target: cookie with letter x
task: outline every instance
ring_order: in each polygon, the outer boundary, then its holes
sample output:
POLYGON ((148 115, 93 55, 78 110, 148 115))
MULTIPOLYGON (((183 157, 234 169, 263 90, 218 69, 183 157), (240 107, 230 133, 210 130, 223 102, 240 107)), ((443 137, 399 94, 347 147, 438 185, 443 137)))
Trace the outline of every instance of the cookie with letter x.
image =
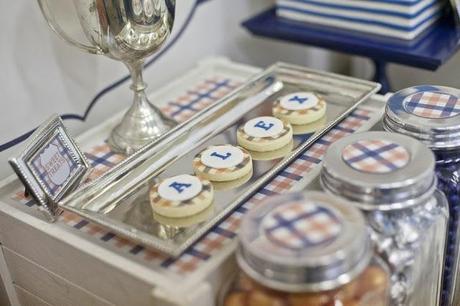
POLYGON ((303 125, 318 121, 326 115, 326 101, 318 95, 311 92, 297 92, 295 93, 289 94, 278 99, 273 106, 273 115, 276 117, 293 125, 303 125))
POLYGON ((228 145, 218 145, 209 147, 195 156, 193 163, 193 168, 196 174, 200 177, 216 182, 231 181, 243 177, 252 171, 252 159, 250 154, 245 150, 239 147, 226 144, 228 145))
POLYGON ((180 218, 192 216, 202 211, 210 206, 213 201, 214 193, 212 184, 207 180, 192 175, 184 174, 163 180, 163 181, 153 186, 150 192, 150 202, 154 213, 163 216, 173 218, 180 218))
POLYGON ((290 124, 274 117, 268 116, 262 116, 250 120, 238 128, 237 133, 237 141, 239 145, 251 151, 262 152, 266 152, 279 149, 285 146, 291 142, 293 137, 293 130, 290 124))

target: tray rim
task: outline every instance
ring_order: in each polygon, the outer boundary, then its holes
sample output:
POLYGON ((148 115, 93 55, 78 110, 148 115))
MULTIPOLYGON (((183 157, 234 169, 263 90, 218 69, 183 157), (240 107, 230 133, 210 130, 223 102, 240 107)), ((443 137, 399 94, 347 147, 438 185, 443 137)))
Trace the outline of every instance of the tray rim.
POLYGON ((318 140, 344 119, 362 103, 377 93, 381 86, 377 83, 348 76, 307 68, 299 65, 277 62, 249 79, 230 93, 206 108, 200 111, 191 118, 177 126, 163 135, 157 140, 147 145, 129 157, 95 180, 81 186, 67 197, 58 203, 59 207, 72 212, 128 238, 172 256, 178 256, 195 243, 207 232, 261 188, 280 171, 286 167, 318 140), (152 235, 136 229, 122 222, 96 212, 87 211, 70 206, 69 203, 90 198, 101 189, 107 187, 114 179, 123 174, 124 168, 143 162, 143 155, 147 153, 151 156, 155 154, 156 144, 193 125, 203 117, 231 102, 233 97, 238 95, 240 91, 277 70, 278 69, 290 69, 296 71, 302 71, 347 82, 351 84, 366 86, 370 88, 368 92, 363 92, 362 96, 352 105, 320 131, 316 133, 292 152, 289 156, 259 178, 242 194, 232 200, 230 204, 212 218, 213 222, 209 222, 200 228, 182 243, 178 246, 167 245, 152 235))

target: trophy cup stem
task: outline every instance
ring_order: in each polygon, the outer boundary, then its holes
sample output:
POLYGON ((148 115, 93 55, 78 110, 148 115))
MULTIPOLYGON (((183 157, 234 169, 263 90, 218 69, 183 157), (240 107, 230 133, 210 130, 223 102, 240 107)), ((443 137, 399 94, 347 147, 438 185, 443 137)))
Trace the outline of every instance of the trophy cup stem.
POLYGON ((109 144, 113 151, 129 155, 133 153, 148 143, 152 142, 168 130, 174 126, 173 121, 163 116, 160 110, 149 102, 145 92, 147 86, 143 80, 142 71, 144 60, 125 63, 131 73, 132 83, 130 87, 134 93, 134 100, 132 105, 126 113, 121 121, 112 131, 109 140, 109 144))

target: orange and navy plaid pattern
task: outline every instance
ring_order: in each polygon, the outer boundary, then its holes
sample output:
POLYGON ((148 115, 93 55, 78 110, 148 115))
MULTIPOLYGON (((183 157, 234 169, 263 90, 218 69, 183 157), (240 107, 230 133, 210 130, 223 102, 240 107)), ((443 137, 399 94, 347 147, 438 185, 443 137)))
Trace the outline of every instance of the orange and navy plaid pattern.
POLYGON ((202 152, 196 155, 193 161, 193 167, 198 173, 213 174, 211 175, 221 174, 225 174, 234 172, 238 170, 242 169, 252 162, 252 160, 251 156, 247 151, 240 147, 238 147, 243 153, 243 161, 240 163, 232 167, 226 168, 216 168, 210 167, 204 164, 203 163, 201 159, 202 155, 202 152))
MULTIPOLYGON (((197 242, 178 257, 171 257, 151 248, 146 247, 114 233, 71 212, 65 211, 58 218, 57 225, 72 229, 84 235, 85 238, 114 252, 127 256, 133 260, 156 269, 163 269, 183 276, 195 272, 210 259, 218 254, 221 250, 234 241, 242 218, 247 211, 267 196, 287 192, 310 171, 319 165, 327 149, 331 143, 353 133, 370 119, 370 111, 359 108, 320 139, 255 194, 245 203, 237 208, 222 221, 214 227, 197 242)), ((103 144, 90 150, 87 156, 96 169, 92 178, 109 169, 112 164, 121 161, 123 157, 111 152, 107 144, 103 144), (109 162, 105 161, 104 156, 108 158, 109 162)), ((191 108, 183 107, 184 115, 174 113, 181 108, 173 106, 163 108, 164 112, 179 121, 186 120, 177 118, 188 118, 191 112, 195 113, 201 109, 199 105, 208 105, 208 103, 200 103, 195 101, 195 96, 190 94, 188 102, 195 105, 191 108)), ((35 206, 34 201, 24 195, 22 190, 12 194, 12 198, 27 206, 35 206)), ((182 105, 187 105, 186 95, 180 96, 182 105)), ((205 81, 205 83, 215 80, 221 80, 221 78, 213 78, 205 81)), ((237 84, 238 82, 229 80, 229 84, 237 84)))
POLYGON ((293 203, 284 205, 267 214, 262 221, 264 234, 271 243, 278 247, 294 250, 303 250, 325 244, 329 243, 335 239, 341 231, 342 225, 339 219, 330 210, 312 203, 293 203))
POLYGON ((311 108, 299 110, 289 110, 282 107, 279 100, 275 101, 273 108, 273 113, 276 117, 277 114, 286 115, 306 115, 313 112, 317 112, 325 108, 326 107, 326 103, 323 99, 319 99, 318 104, 315 106, 311 108))
POLYGON ((452 95, 433 92, 420 92, 410 96, 405 99, 404 103, 406 111, 414 114, 421 117, 428 118, 438 119, 443 118, 449 118, 460 114, 460 104, 458 98, 452 95))
POLYGON ((168 102, 161 110, 170 117, 178 122, 184 122, 199 111, 220 99, 238 87, 242 83, 226 78, 218 77, 214 77, 205 80, 193 88, 194 89, 187 90, 185 94, 181 95, 173 101, 168 102))
POLYGON ((125 155, 121 154, 114 153, 107 144, 102 144, 92 148, 90 151, 85 153, 85 155, 92 166, 91 171, 88 177, 87 181, 91 181, 99 177, 117 164, 125 159, 125 155))
POLYGON ((351 167, 359 171, 375 174, 380 173, 388 173, 399 169, 405 166, 409 162, 410 158, 409 152, 402 146, 389 141, 379 140, 360 140, 345 147, 342 153, 343 160, 351 167))

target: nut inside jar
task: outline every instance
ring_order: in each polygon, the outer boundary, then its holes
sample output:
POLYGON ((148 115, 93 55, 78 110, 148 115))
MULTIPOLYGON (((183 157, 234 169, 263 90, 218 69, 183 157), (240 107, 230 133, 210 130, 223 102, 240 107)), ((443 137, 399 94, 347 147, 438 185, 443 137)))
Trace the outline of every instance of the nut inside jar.
POLYGON ((370 264, 360 275, 350 282, 336 289, 326 291, 298 293, 291 293, 273 289, 264 286, 252 279, 247 274, 242 273, 236 277, 228 293, 221 304, 223 306, 332 306, 336 305, 351 306, 385 306, 388 302, 388 292, 389 282, 387 274, 384 268, 377 264, 370 264))

